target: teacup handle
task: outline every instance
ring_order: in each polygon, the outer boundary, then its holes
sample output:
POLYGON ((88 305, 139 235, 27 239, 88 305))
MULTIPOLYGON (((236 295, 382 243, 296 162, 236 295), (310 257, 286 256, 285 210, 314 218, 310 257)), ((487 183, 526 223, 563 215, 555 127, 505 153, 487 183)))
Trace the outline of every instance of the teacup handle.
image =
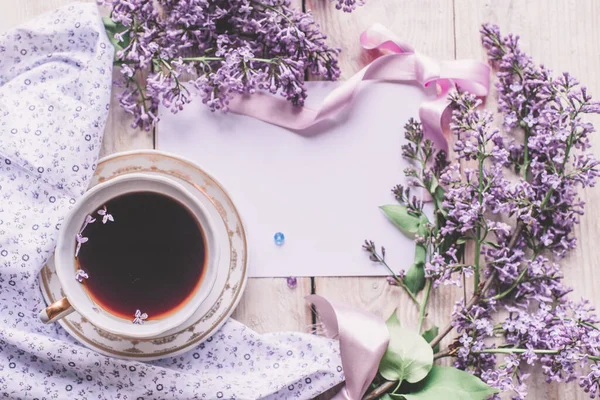
POLYGON ((56 321, 72 313, 74 309, 66 297, 63 298, 55 302, 48 306, 44 309, 40 311, 39 316, 40 320, 44 323, 51 323, 56 321))

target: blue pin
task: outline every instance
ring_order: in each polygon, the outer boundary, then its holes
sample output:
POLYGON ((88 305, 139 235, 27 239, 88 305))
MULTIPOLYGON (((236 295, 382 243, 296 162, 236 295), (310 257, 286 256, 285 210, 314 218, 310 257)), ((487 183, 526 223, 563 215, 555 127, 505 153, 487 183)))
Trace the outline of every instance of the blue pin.
POLYGON ((274 241, 277 246, 280 246, 284 244, 285 238, 284 234, 280 232, 276 232, 274 236, 274 241))

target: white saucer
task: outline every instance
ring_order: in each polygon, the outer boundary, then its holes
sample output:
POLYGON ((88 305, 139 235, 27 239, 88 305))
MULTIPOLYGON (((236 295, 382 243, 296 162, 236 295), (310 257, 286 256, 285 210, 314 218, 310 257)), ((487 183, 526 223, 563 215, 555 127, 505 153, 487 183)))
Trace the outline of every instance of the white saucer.
MULTIPOLYGON (((216 180, 193 163, 177 156, 153 150, 142 150, 115 154, 100 160, 90 187, 120 175, 136 172, 141 172, 166 176, 183 185, 204 204, 215 222, 216 239, 221 243, 221 253, 215 285, 205 301, 190 319, 180 326, 154 338, 144 339, 131 339, 114 335, 96 327, 78 313, 73 313, 59 321, 63 328, 84 345, 107 356, 144 361, 154 360, 183 353, 206 339, 219 329, 231 314, 239 302, 247 280, 248 251, 245 231, 239 215, 230 197, 216 180)), ((44 299, 49 304, 64 296, 54 269, 53 261, 51 259, 41 272, 40 285, 44 299)))

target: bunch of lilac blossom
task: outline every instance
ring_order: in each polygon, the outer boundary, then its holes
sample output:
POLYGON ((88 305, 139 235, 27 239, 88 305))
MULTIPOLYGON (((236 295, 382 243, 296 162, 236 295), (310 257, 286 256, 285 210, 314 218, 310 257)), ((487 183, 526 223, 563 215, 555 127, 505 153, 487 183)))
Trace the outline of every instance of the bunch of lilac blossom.
MULTIPOLYGON (((192 100, 191 85, 199 91, 201 100, 212 110, 227 110, 229 102, 234 96, 262 90, 281 95, 295 105, 302 105, 307 95, 304 82, 307 73, 330 80, 336 80, 340 74, 337 59, 340 50, 328 46, 310 12, 304 12, 291 8, 288 0, 110 0, 102 2, 112 7, 110 17, 104 20, 107 32, 116 49, 116 64, 120 66, 123 90, 120 99, 121 106, 134 116, 133 126, 148 129, 157 121, 157 110, 160 103, 175 113, 192 100)), ((349 12, 362 2, 353 0, 336 0, 337 7, 349 12)))
MULTIPOLYGON (((598 162, 590 151, 589 135, 596 131, 584 118, 585 114, 600 113, 600 106, 567 72, 555 78, 549 70, 536 64, 520 50, 516 35, 502 36, 496 26, 484 25, 481 30, 483 44, 497 73, 497 86, 504 131, 494 127, 492 113, 480 108, 481 102, 474 96, 459 90, 451 95, 454 162, 442 169, 431 160, 439 158, 431 147, 411 138, 423 137, 422 128, 411 121, 407 126, 408 146, 418 150, 403 153, 418 166, 405 172, 412 185, 425 189, 433 200, 434 216, 430 222, 422 207, 410 211, 408 195, 396 198, 410 215, 394 221, 399 227, 411 223, 410 216, 428 221, 415 239, 416 248, 424 247, 422 269, 412 267, 398 283, 420 307, 419 331, 422 327, 431 290, 450 283, 464 289, 464 298, 456 304, 451 320, 429 343, 435 349, 445 337, 455 331, 457 335, 446 348, 436 350, 435 359, 451 357, 455 367, 471 372, 489 385, 509 394, 514 399, 524 399, 527 394, 527 382, 532 368, 539 368, 548 382, 577 382, 592 399, 600 396, 600 322, 590 302, 570 300, 571 289, 565 285, 559 263, 566 253, 576 247, 574 229, 585 209, 579 191, 594 184, 600 171, 598 162), (417 156, 424 147, 429 149, 430 157, 417 156), (474 283, 470 291, 465 287, 469 279, 474 283), (415 279, 424 279, 424 284, 414 285, 415 279), (424 296, 418 293, 424 287, 424 296)), ((393 387, 393 383, 387 382, 373 392, 382 393, 393 387)), ((379 261, 375 245, 370 241, 371 258, 379 261)))
MULTIPOLYGON (((458 93, 452 98, 453 114, 452 130, 456 136, 454 150, 459 159, 478 161, 476 169, 465 168, 462 174, 457 174, 457 166, 447 168, 442 175, 442 182, 448 187, 443 202, 450 226, 441 229, 442 235, 455 231, 460 232, 463 240, 473 242, 474 256, 470 266, 485 278, 485 282, 475 281, 472 299, 458 302, 449 328, 442 331, 445 336, 455 327, 460 336, 439 357, 455 357, 454 365, 478 375, 491 386, 513 393, 513 399, 525 398, 528 373, 522 372, 525 365, 539 364, 548 381, 570 381, 578 378, 586 390, 593 394, 599 382, 590 380, 592 372, 579 376, 578 367, 598 358, 598 329, 593 325, 598 320, 586 302, 576 304, 567 300, 570 289, 563 284, 559 265, 549 257, 559 259, 576 244, 571 234, 583 207, 575 186, 592 185, 597 172, 597 162, 591 161, 585 169, 580 168, 577 160, 583 157, 593 160, 592 155, 585 153, 590 145, 577 142, 580 130, 574 127, 563 141, 574 141, 570 151, 577 151, 570 166, 555 167, 552 160, 562 147, 553 145, 541 151, 528 148, 535 135, 546 135, 546 145, 552 142, 552 133, 533 126, 527 142, 520 148, 503 138, 491 125, 491 114, 477 108, 479 103, 473 95, 458 93), (512 183, 505 177, 508 166, 522 172, 521 179, 512 183), (544 239, 548 232, 560 232, 563 238, 552 242, 544 239), (494 326, 497 311, 508 311, 508 317, 494 326), (545 186, 550 173, 556 182, 551 186, 545 186), (551 213, 558 209, 552 204, 561 204, 558 216, 551 213), (505 354, 502 360, 497 359, 498 354, 505 354), (571 245, 562 247, 561 240, 571 245), (587 176, 572 179, 581 173, 587 176)), ((570 110, 555 119, 565 122, 579 118, 578 111, 570 110)), ((560 114, 561 96, 543 106, 560 114)), ((591 112, 598 106, 586 98, 591 112)), ((549 82, 561 88, 562 80, 549 82)), ((445 268, 453 270, 453 264, 449 262, 445 268)), ((547 130, 561 129, 557 124, 547 130)), ((585 124, 588 133, 594 128, 585 124)), ((526 119, 527 115, 522 113, 519 118, 526 119)))
POLYGON ((336 3, 335 5, 338 10, 342 10, 345 12, 351 12, 355 10, 357 6, 360 6, 364 5, 364 1, 360 0, 329 0, 336 3))

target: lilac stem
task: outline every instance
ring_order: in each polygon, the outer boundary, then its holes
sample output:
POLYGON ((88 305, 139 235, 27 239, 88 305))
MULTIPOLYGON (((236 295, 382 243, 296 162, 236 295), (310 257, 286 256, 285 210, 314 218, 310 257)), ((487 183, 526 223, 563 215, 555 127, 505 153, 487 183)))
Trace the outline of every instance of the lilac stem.
POLYGON ((432 279, 428 277, 425 288, 425 293, 424 298, 420 305, 419 319, 417 332, 420 333, 424 319, 427 305, 429 299, 432 286, 432 279))
MULTIPOLYGON (((468 311, 481 300, 482 297, 485 293, 492 285, 496 277, 496 271, 493 271, 487 279, 480 290, 478 289, 474 294, 465 307, 465 310, 468 311)), ((430 342, 432 348, 441 342, 441 340, 451 332, 454 326, 450 323, 430 342)), ((522 223, 519 223, 512 237, 508 247, 510 251, 516 244, 521 232, 523 228, 522 223)))
MULTIPOLYGON (((477 291, 480 284, 480 265, 481 243, 481 226, 478 222, 477 231, 477 237, 475 246, 474 265, 474 292, 477 291)), ((479 204, 482 209, 483 197, 483 169, 484 157, 480 155, 478 169, 479 169, 478 196, 479 204)))
POLYGON ((377 399, 394 387, 397 383, 396 381, 386 381, 381 385, 365 396, 363 400, 373 400, 377 399))
POLYGON ((523 176, 524 180, 527 180, 528 176, 529 159, 529 155, 528 142, 530 134, 530 129, 527 125, 524 129, 525 133, 524 140, 524 155, 523 172, 523 176))
MULTIPOLYGON (((529 352, 537 354, 541 354, 552 355, 558 354, 563 350, 541 349, 534 349, 512 348, 497 348, 495 349, 485 349, 473 353, 480 353, 503 354, 523 354, 529 352)), ((600 356, 594 356, 585 354, 581 354, 581 356, 586 356, 588 359, 596 361, 600 360, 600 356)))
POLYGON ((393 276, 396 282, 405 290, 417 307, 421 308, 421 305, 419 301, 416 297, 407 286, 406 286, 401 278, 397 276, 385 261, 386 260, 382 257, 374 250, 372 253, 377 259, 378 261, 386 267, 393 276))

